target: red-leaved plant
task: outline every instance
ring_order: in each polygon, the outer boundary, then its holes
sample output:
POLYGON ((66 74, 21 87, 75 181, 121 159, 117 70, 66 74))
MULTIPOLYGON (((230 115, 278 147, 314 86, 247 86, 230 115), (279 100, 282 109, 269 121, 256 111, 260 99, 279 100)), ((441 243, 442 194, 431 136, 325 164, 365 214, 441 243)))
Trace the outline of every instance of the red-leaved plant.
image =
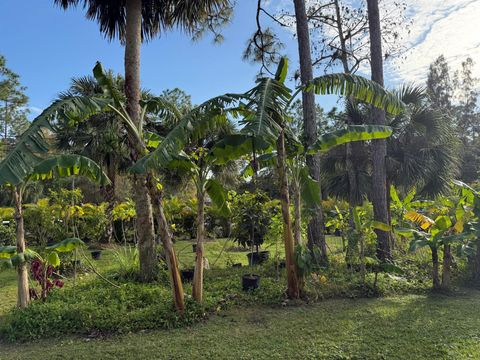
POLYGON ((62 288, 65 283, 59 279, 53 278, 54 272, 54 267, 47 263, 46 265, 41 259, 34 259, 31 264, 31 274, 34 280, 37 281, 41 288, 41 292, 40 296, 34 287, 29 289, 31 299, 36 299, 41 298, 42 301, 45 301, 49 292, 55 287, 62 288))

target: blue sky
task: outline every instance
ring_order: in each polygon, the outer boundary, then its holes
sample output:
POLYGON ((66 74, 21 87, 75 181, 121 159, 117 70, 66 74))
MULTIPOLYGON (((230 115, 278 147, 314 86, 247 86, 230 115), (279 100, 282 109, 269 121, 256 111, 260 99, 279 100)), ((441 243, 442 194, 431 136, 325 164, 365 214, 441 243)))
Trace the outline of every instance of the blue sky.
MULTIPOLYGON (((0 54, 6 56, 9 67, 20 75, 22 83, 28 87, 27 94, 30 98, 32 117, 53 100, 58 93, 68 88, 69 82, 72 77, 90 74, 97 59, 116 72, 123 73, 123 49, 117 41, 109 42, 99 33, 97 23, 85 19, 82 8, 65 11, 54 6, 52 0, 2 0, 0 4, 0 54)), ((227 92, 238 92, 246 90, 252 86, 258 66, 243 62, 242 55, 246 41, 255 29, 256 0, 238 0, 233 21, 223 32, 226 41, 215 46, 209 36, 195 43, 178 31, 171 32, 144 45, 142 49, 142 86, 158 93, 165 89, 179 87, 191 95, 195 104, 214 96, 227 92)), ((414 21, 414 26, 406 38, 406 59, 389 65, 387 72, 390 85, 403 80, 423 82, 426 67, 441 53, 445 53, 455 66, 468 54, 480 57, 480 42, 474 20, 480 18, 480 0, 407 0, 410 15, 414 21)), ((290 32, 284 31, 280 35, 286 44, 285 54, 292 60, 291 70, 296 68, 297 48, 290 32)), ((318 99, 325 108, 335 105, 335 99, 331 97, 318 99)), ((286 6, 291 0, 270 1, 276 7, 283 2, 286 6)), ((390 0, 383 0, 387 7, 390 0)))

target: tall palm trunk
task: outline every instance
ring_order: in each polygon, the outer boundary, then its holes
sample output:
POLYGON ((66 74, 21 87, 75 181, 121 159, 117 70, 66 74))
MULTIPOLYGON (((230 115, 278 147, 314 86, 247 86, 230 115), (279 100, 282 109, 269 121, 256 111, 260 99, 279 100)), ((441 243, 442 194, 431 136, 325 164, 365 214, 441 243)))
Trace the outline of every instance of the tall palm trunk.
MULTIPOLYGON (((386 140, 372 140, 372 162, 373 166, 372 185, 372 199, 375 220, 389 224, 388 219, 386 188, 386 165, 385 161, 386 155, 386 140)), ((372 80, 383 86, 384 85, 383 70, 382 43, 378 0, 367 0, 370 37, 371 63, 372 80)), ((384 261, 391 258, 390 243, 390 233, 380 230, 375 230, 377 237, 377 255, 380 260, 384 261)), ((386 121, 385 112, 377 108, 372 108, 372 116, 374 124, 381 125, 385 125, 386 121)))
POLYGON ((204 226, 205 222, 204 217, 204 193, 203 188, 202 179, 199 179, 199 183, 197 185, 198 189, 197 190, 197 226, 196 249, 196 255, 194 275, 193 282, 193 298, 198 302, 202 302, 203 296, 203 288, 204 248, 204 226))
POLYGON ((183 314, 185 309, 184 296, 184 291, 179 269, 178 260, 173 245, 172 235, 170 231, 168 223, 163 210, 162 195, 161 191, 154 186, 150 186, 151 196, 152 197, 156 212, 159 231, 164 250, 168 268, 170 275, 171 284, 175 307, 180 314, 183 314))
POLYGON ((116 195, 115 190, 117 174, 117 167, 115 162, 110 162, 107 166, 107 175, 110 181, 110 184, 106 185, 104 191, 104 198, 107 205, 105 212, 106 212, 107 223, 106 228, 105 237, 107 242, 111 243, 113 239, 114 226, 113 211, 116 205, 116 195))
MULTIPOLYGON (((313 78, 313 70, 311 57, 310 40, 307 17, 304 0, 294 0, 299 53, 301 82, 304 85, 310 82, 313 78)), ((308 245, 313 254, 314 247, 319 247, 321 259, 317 259, 324 264, 328 263, 327 249, 324 231, 324 220, 322 206, 317 206, 314 210, 313 215, 308 225, 308 245)), ((313 92, 309 91, 302 93, 302 99, 304 130, 304 138, 305 148, 311 145, 318 139, 315 109, 315 96, 313 92)), ((318 181, 318 190, 321 194, 320 179, 320 158, 318 154, 307 156, 306 161, 312 178, 318 181)))
MULTIPOLYGON (((25 244, 24 231, 24 223, 22 205, 22 191, 19 185, 14 190, 15 206, 16 236, 17 246, 17 254, 24 253, 26 248, 25 244)), ((23 262, 17 266, 17 272, 18 288, 17 307, 22 308, 28 306, 30 299, 29 293, 28 274, 27 262, 23 262)))
POLYGON ((438 249, 431 247, 432 257, 432 264, 433 268, 432 273, 433 289, 437 291, 440 287, 439 272, 439 270, 439 269, 438 249))
MULTIPOLYGON (((125 93, 127 100, 127 111, 133 122, 140 128, 140 64, 141 32, 142 14, 141 9, 142 5, 140 0, 126 0, 126 28, 125 61, 125 93)), ((136 206, 137 222, 136 221, 140 264, 140 276, 143 281, 149 281, 154 278, 156 262, 154 228, 151 201, 148 189, 148 175, 135 175, 134 180, 134 198, 136 206)), ((136 139, 131 135, 129 139, 132 150, 132 160, 136 161, 140 157, 145 154, 139 153, 136 139)))
POLYGON ((300 288, 298 278, 297 276, 298 272, 294 257, 294 241, 290 216, 290 208, 288 178, 286 164, 285 135, 284 130, 282 130, 277 140, 277 159, 278 173, 280 181, 280 187, 281 203, 283 223, 283 236, 285 248, 287 279, 288 286, 287 291, 289 298, 299 298, 300 294, 300 288))

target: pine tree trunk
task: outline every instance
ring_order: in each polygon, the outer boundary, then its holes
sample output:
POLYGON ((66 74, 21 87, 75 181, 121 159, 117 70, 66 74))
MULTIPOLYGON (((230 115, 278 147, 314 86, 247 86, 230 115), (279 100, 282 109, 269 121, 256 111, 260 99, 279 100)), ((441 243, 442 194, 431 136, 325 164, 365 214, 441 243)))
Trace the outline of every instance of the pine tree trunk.
POLYGON ((280 190, 283 225, 283 236, 285 248, 287 279, 287 293, 290 298, 295 299, 300 297, 300 290, 297 276, 298 272, 295 262, 294 253, 294 240, 292 230, 290 215, 290 208, 288 178, 286 166, 286 161, 285 138, 284 131, 283 129, 277 141, 277 160, 278 172, 280 183, 280 190))
MULTIPOLYGON (((310 82, 313 78, 313 70, 311 57, 310 40, 307 17, 304 0, 294 0, 299 53, 301 82, 304 85, 310 82)), ((308 245, 311 251, 317 246, 320 252, 321 259, 318 259, 323 265, 328 263, 327 249, 324 228, 324 220, 322 206, 317 206, 314 210, 313 215, 308 225, 308 245)), ((304 130, 304 144, 306 148, 311 145, 318 139, 315 109, 315 96, 312 91, 302 92, 302 99, 304 130)), ((320 159, 319 155, 308 155, 306 161, 312 178, 318 181, 318 190, 321 194, 320 179, 320 159)))
POLYGON ((168 268, 170 275, 171 284, 174 302, 176 310, 181 314, 183 314, 185 309, 184 294, 183 286, 179 269, 178 261, 173 244, 172 235, 170 231, 169 226, 164 213, 162 199, 162 193, 153 186, 150 186, 151 196, 154 201, 159 231, 164 250, 168 268))
MULTIPOLYGON (((17 252, 19 254, 25 252, 26 248, 24 234, 25 236, 24 227, 24 223, 22 205, 22 192, 19 186, 17 186, 14 193, 15 201, 15 212, 16 230, 17 252)), ((17 268, 18 291, 17 304, 18 307, 21 308, 27 307, 30 301, 29 291, 28 274, 28 267, 26 262, 22 262, 17 268)))
MULTIPOLYGON (((140 60, 141 38, 141 28, 142 16, 141 9, 142 5, 140 0, 126 0, 126 33, 125 56, 125 93, 127 101, 127 112, 136 126, 140 126, 140 60)), ((135 175, 134 182, 134 199, 136 204, 137 222, 137 230, 140 266, 140 276, 143 281, 152 281, 155 275, 156 260, 154 228, 151 201, 148 189, 148 175, 135 175)), ((137 141, 132 134, 129 138, 133 161, 138 160, 143 154, 139 153, 137 141)))
POLYGON ((295 245, 300 245, 302 244, 301 233, 301 224, 302 220, 301 215, 301 193, 300 184, 295 184, 294 188, 294 239, 295 245))
POLYGON ((432 254, 432 262, 433 268, 432 275, 433 285, 433 289, 436 290, 440 289, 439 270, 439 265, 438 252, 437 248, 431 248, 432 254))
POLYGON ((193 298, 198 302, 202 302, 203 298, 203 273, 204 263, 203 261, 204 255, 204 196, 203 189, 199 188, 197 191, 197 227, 196 250, 196 255, 194 275, 193 284, 193 298))
MULTIPOLYGON (((372 163, 373 167, 372 182, 372 191, 371 198, 373 205, 375 220, 388 224, 388 214, 386 194, 386 166, 385 162, 386 154, 386 140, 372 140, 372 163)), ((383 86, 384 85, 383 70, 382 43, 378 0, 367 0, 368 8, 368 15, 370 35, 371 63, 372 80, 383 86)), ((375 230, 377 237, 377 257, 382 261, 391 259, 390 242, 390 233, 380 230, 375 230)), ((381 125, 385 125, 386 121, 385 112, 372 106, 372 116, 374 124, 381 125)))
POLYGON ((451 269, 452 261, 451 246, 449 245, 444 245, 443 250, 443 257, 442 278, 442 289, 445 290, 449 290, 451 287, 451 269))

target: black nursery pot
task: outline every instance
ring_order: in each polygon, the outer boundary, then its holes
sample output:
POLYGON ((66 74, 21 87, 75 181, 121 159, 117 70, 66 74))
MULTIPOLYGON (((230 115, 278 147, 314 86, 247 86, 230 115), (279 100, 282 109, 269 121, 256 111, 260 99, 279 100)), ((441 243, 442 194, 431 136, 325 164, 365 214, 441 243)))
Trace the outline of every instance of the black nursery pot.
POLYGON ((193 253, 196 253, 197 248, 197 244, 192 244, 192 249, 193 253))
POLYGON ((96 250, 91 252, 92 259, 97 260, 99 260, 101 257, 102 251, 100 250, 96 250))
POLYGON ((281 269, 286 268, 286 262, 285 260, 281 260, 278 265, 279 268, 281 269))
POLYGON ((255 265, 260 264, 268 260, 270 251, 261 251, 257 253, 257 252, 248 253, 247 255, 248 261, 250 265, 255 265))
POLYGON ((247 274, 242 276, 242 287, 244 291, 249 291, 257 289, 259 286, 260 280, 260 276, 253 274, 247 274))
POLYGON ((72 266, 76 266, 75 265, 78 267, 81 266, 81 260, 72 260, 72 266))
POLYGON ((181 272, 181 278, 183 282, 190 282, 193 280, 194 276, 194 269, 182 269, 181 272))

